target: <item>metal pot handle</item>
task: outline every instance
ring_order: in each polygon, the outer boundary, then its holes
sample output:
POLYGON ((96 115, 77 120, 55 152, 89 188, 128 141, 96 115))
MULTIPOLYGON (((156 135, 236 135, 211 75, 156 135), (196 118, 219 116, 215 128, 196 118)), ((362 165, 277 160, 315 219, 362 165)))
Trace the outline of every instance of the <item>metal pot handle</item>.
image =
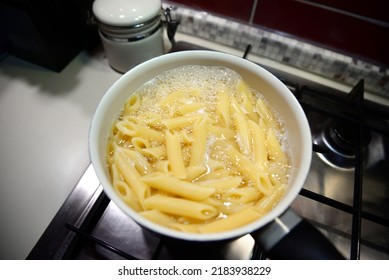
POLYGON ((166 30, 168 38, 172 46, 176 45, 175 44, 175 34, 180 23, 180 19, 174 19, 172 16, 172 11, 174 11, 176 7, 170 6, 163 10, 163 14, 165 18, 166 19, 162 22, 166 24, 166 30))
POLYGON ((329 240, 322 235, 314 226, 299 216, 289 207, 282 215, 264 227, 252 234, 252 235, 260 244, 265 252, 266 256, 270 259, 306 260, 310 259, 317 260, 340 260, 344 258, 329 240))

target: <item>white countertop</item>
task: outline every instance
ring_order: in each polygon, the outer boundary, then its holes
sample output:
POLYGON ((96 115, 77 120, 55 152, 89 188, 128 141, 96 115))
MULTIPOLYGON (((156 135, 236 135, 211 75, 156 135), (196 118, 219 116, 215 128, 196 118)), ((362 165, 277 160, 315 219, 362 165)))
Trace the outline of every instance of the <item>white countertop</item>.
MULTIPOLYGON (((0 259, 24 259, 28 254, 82 175, 90 163, 88 152, 88 132, 94 110, 102 96, 112 83, 122 76, 110 68, 101 49, 91 53, 83 51, 60 73, 55 73, 10 56, 0 61, 0 207, 0 259)), ((266 65, 306 76, 319 82, 348 92, 346 87, 307 73, 302 73, 264 58, 250 57, 248 58, 266 65)), ((186 41, 239 55, 241 52, 182 34, 177 34, 176 39, 186 41)))
POLYGON ((90 122, 95 108, 106 90, 120 75, 109 67, 101 51, 92 54, 83 51, 60 73, 55 73, 10 56, 0 62, 0 220, 0 259, 24 259, 37 241, 89 164, 88 145, 88 134, 90 122))

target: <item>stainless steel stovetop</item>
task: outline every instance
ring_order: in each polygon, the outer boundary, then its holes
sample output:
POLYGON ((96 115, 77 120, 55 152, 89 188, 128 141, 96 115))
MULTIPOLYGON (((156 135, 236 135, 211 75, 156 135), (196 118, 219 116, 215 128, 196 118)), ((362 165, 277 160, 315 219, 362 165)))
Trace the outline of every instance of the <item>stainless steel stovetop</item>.
MULTIPOLYGON (((274 70, 268 69, 285 83, 298 98, 308 117, 314 141, 313 146, 314 154, 309 175, 301 193, 292 205, 294 210, 318 228, 336 247, 348 259, 389 259, 389 109, 363 100, 363 81, 356 85, 351 93, 345 93, 314 84, 309 81, 274 70)), ((260 246, 249 234, 233 241, 213 243, 196 243, 177 241, 159 237, 141 228, 106 197, 92 167, 90 165, 49 226, 29 255, 27 259, 265 259, 266 255, 262 251, 260 246)), ((179 41, 172 51, 181 51, 203 48, 179 41)))

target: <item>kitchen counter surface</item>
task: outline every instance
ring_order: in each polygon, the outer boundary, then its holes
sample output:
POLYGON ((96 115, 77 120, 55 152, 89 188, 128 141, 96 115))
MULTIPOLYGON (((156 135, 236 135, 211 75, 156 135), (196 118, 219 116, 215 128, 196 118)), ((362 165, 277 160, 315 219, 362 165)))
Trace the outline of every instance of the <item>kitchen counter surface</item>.
MULTIPOLYGON (((118 79, 121 75, 110 68, 102 50, 98 48, 93 52, 82 51, 61 73, 55 73, 11 56, 6 57, 0 61, 0 220, 0 259, 24 259, 28 254, 80 178, 90 163, 88 152, 88 138, 89 126, 95 109, 99 101, 111 84, 118 79)), ((349 88, 308 73, 286 67, 267 59, 249 56, 249 58, 260 63, 294 73, 347 92, 349 88)), ((177 34, 176 40, 182 40, 239 55, 241 52, 182 34, 177 34)))
POLYGON ((93 53, 81 52, 60 74, 39 67, 11 56, 7 57, 0 62, 0 206, 0 259, 24 259, 28 254, 89 164, 88 147, 88 134, 90 122, 95 108, 106 90, 121 75, 110 68, 100 49, 93 53))

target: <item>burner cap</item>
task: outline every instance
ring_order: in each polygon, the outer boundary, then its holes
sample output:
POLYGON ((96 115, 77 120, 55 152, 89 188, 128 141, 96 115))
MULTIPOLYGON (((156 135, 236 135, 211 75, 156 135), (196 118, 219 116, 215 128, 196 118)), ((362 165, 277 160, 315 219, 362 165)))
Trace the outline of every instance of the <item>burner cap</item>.
MULTIPOLYGON (((350 170, 354 168, 355 164, 356 152, 358 142, 357 139, 359 138, 358 129, 354 126, 335 121, 330 121, 325 125, 323 130, 315 139, 316 144, 323 146, 327 148, 325 152, 319 154, 319 157, 332 166, 337 168, 350 170)), ((365 133, 362 140, 362 144, 364 148, 364 154, 366 149, 365 148, 370 141, 370 133, 365 133)))

